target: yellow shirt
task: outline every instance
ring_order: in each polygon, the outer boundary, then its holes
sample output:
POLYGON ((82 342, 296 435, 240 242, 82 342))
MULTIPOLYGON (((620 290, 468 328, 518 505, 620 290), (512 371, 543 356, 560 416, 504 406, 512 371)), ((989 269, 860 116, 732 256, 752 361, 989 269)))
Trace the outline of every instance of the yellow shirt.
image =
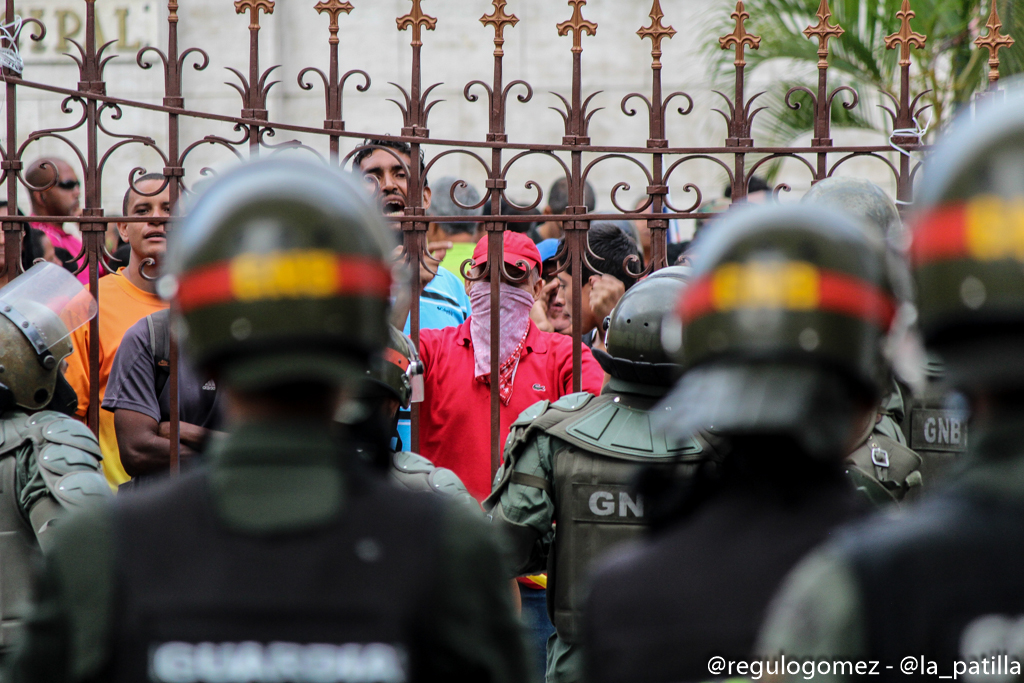
POLYGON ((460 282, 464 281, 461 271, 461 266, 464 261, 471 258, 474 250, 476 246, 476 242, 456 242, 447 252, 445 258, 441 261, 440 265, 454 274, 459 278, 460 282))
MULTIPOLYGON (((102 402, 116 352, 127 329, 143 317, 168 307, 167 303, 133 285, 122 273, 123 269, 99 279, 98 313, 99 335, 99 398, 102 402)), ((72 333, 73 352, 67 359, 68 365, 65 376, 78 397, 78 415, 84 422, 88 410, 90 397, 89 370, 90 327, 87 323, 72 333)), ((131 478, 121 464, 115 433, 113 412, 99 410, 99 441, 103 457, 103 469, 109 485, 114 489, 131 478)))

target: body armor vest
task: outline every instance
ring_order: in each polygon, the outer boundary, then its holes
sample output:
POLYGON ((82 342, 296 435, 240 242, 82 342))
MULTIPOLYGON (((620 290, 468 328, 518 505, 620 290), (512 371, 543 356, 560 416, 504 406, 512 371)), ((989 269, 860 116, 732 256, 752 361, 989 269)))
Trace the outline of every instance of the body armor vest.
POLYGON ((958 671, 960 680, 1020 680, 1020 664, 1015 675, 1007 667, 1024 659, 1024 583, 1020 578, 1020 568, 1024 563, 1024 505, 978 499, 962 491, 950 491, 921 502, 898 530, 890 524, 873 524, 855 532, 846 547, 860 586, 867 636, 868 654, 893 669, 880 668, 882 679, 905 680, 898 667, 903 657, 911 654, 925 665, 914 672, 933 679, 952 676, 953 661, 987 663, 985 671, 958 671), (929 662, 935 662, 937 670, 929 671, 929 662))
POLYGON ((231 531, 217 516, 205 474, 195 472, 167 485, 118 502, 113 520, 120 578, 114 622, 118 625, 112 681, 148 680, 180 683, 217 680, 223 683, 380 681, 396 683, 421 678, 415 646, 418 629, 429 623, 426 600, 436 576, 440 508, 432 497, 410 495, 364 476, 353 481, 339 517, 315 528, 290 533, 256 534, 231 531))
POLYGON ((968 427, 967 416, 964 411, 948 409, 944 407, 944 395, 931 388, 924 397, 914 400, 910 413, 908 441, 911 447, 923 458, 922 472, 929 484, 941 479, 966 452, 968 448, 968 427))
POLYGON ((99 469, 102 457, 95 437, 83 424, 60 413, 45 411, 29 415, 20 412, 6 413, 0 421, 0 648, 7 648, 30 610, 32 559, 40 551, 37 537, 43 538, 50 529, 50 522, 65 509, 76 509, 112 495, 99 469), (18 452, 29 443, 42 480, 39 493, 24 512, 19 502, 23 492, 18 477, 18 452))
MULTIPOLYGON (((647 411, 660 399, 632 394, 606 394, 596 397, 585 392, 564 397, 543 411, 532 424, 558 440, 553 443, 553 482, 545 483, 554 502, 557 525, 553 548, 549 556, 547 595, 549 614, 561 640, 571 644, 579 643, 580 613, 585 597, 586 578, 593 560, 612 546, 639 537, 647 523, 643 498, 632 491, 631 485, 642 467, 651 465, 678 468, 678 476, 690 476, 700 462, 712 456, 709 445, 702 438, 692 438, 679 442, 652 432, 647 411)), ((506 469, 512 482, 532 485, 514 472, 510 462, 506 469)))

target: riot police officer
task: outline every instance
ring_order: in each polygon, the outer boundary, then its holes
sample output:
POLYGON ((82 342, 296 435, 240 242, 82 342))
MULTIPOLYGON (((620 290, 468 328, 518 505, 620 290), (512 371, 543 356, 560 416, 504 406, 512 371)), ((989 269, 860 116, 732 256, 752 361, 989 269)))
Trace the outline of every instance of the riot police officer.
POLYGON ((0 551, 0 650, 5 654, 18 636, 30 608, 31 566, 39 547, 47 548, 62 517, 69 511, 82 509, 112 496, 100 470, 101 453, 95 437, 87 427, 65 413, 50 409, 63 393, 75 394, 63 379, 59 364, 71 353, 70 333, 96 315, 96 302, 74 277, 61 267, 40 262, 0 290, 0 537, 4 538, 0 551))
POLYGON ((332 438, 332 421, 342 400, 356 389, 370 356, 385 345, 391 280, 386 258, 392 246, 386 227, 357 187, 338 172, 320 165, 272 160, 242 166, 217 178, 171 232, 162 293, 177 296, 177 329, 190 359, 215 378, 224 398, 230 433, 210 446, 208 469, 191 472, 118 500, 98 514, 79 516, 64 528, 47 564, 25 644, 10 673, 13 681, 297 681, 520 680, 525 675, 524 650, 498 554, 485 524, 438 498, 409 494, 366 472, 352 445, 332 438))
MULTIPOLYGON (((889 381, 890 390, 882 397, 876 414, 869 416, 857 445, 845 462, 847 473, 857 488, 876 504, 884 504, 916 497, 924 480, 922 456, 908 448, 903 426, 908 401, 904 397, 904 391, 894 374, 889 381)), ((870 231, 885 244, 889 288, 901 303, 910 306, 912 288, 902 247, 903 237, 902 221, 894 202, 879 186, 865 179, 844 177, 830 177, 816 183, 804 196, 803 202, 831 207, 860 222, 863 228, 870 231)))
POLYGON ((964 396, 971 409, 973 433, 962 471, 944 488, 933 492, 897 518, 856 525, 802 564, 788 580, 763 629, 761 649, 767 655, 783 650, 789 657, 846 656, 879 661, 877 680, 902 680, 909 674, 977 680, 1018 680, 1021 674, 1024 585, 1019 578, 1024 556, 1024 449, 1024 356, 1020 353, 1024 338, 1024 231, 1024 122, 1017 97, 978 113, 974 122, 964 122, 939 144, 925 166, 910 251, 924 345, 943 359, 947 382, 964 396))
POLYGON ((744 208, 728 214, 697 247, 694 274, 679 303, 684 374, 672 393, 652 410, 651 419, 672 438, 684 438, 704 428, 721 438, 722 462, 715 472, 698 471, 690 497, 675 519, 644 543, 614 556, 595 574, 585 612, 584 651, 589 681, 684 681, 709 679, 708 662, 712 654, 735 660, 749 657, 766 605, 786 572, 837 525, 858 515, 867 504, 847 483, 840 463, 854 444, 867 417, 874 414, 888 375, 881 344, 892 324, 896 304, 886 292, 883 247, 843 215, 820 207, 775 205, 744 208))
MULTIPOLYGON (((405 489, 443 495, 464 504, 470 509, 479 512, 479 505, 456 474, 449 469, 434 466, 429 460, 418 454, 404 449, 397 426, 400 408, 408 410, 411 404, 423 400, 422 363, 411 339, 392 325, 387 344, 383 351, 372 359, 359 393, 359 400, 352 402, 350 408, 344 411, 342 420, 355 430, 369 436, 383 429, 375 438, 389 443, 390 447, 383 449, 384 468, 392 481, 405 489), (373 424, 376 419, 380 421, 378 426, 373 424)), ((376 449, 368 443, 366 448, 369 461, 373 461, 376 449)))
POLYGON ((685 283, 685 267, 670 267, 634 285, 619 301, 607 322, 606 350, 594 354, 610 378, 600 397, 584 392, 568 395, 553 403, 542 401, 529 408, 513 423, 494 490, 483 506, 491 511, 493 523, 507 535, 512 552, 511 564, 516 576, 548 570, 547 601, 555 633, 548 642, 547 683, 581 680, 580 625, 587 575, 595 558, 615 544, 637 538, 648 524, 651 510, 647 500, 632 487, 640 469, 649 464, 671 470, 676 479, 687 479, 701 462, 712 457, 713 450, 701 435, 674 440, 652 432, 647 412, 668 390, 681 369, 661 348, 662 320, 672 309, 685 283))

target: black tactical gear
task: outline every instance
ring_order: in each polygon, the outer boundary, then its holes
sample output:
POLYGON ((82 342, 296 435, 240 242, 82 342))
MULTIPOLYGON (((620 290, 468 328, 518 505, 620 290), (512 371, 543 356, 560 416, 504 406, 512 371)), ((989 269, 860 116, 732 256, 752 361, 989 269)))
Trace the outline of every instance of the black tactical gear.
MULTIPOLYGON (((878 680, 902 680, 912 671, 930 679, 1019 680, 1024 594, 1018 571, 1024 560, 1024 485, 1024 430, 1021 419, 1024 391, 1024 364, 1020 352, 1024 327, 1024 210, 1024 125, 1019 94, 988 109, 979 105, 974 121, 962 121, 925 162, 910 259, 919 295, 920 325, 928 350, 941 357, 950 385, 962 389, 973 412, 968 450, 954 479, 947 486, 895 518, 874 518, 839 535, 791 576, 764 628, 762 654, 770 656, 780 651, 793 658, 816 657, 848 642, 843 658, 878 661, 878 680)), ((921 411, 916 425, 928 445, 950 446, 967 435, 949 413, 921 411)))
POLYGON ((656 409, 659 426, 679 434, 710 427, 721 433, 787 433, 807 452, 822 457, 840 457, 856 425, 850 423, 861 407, 878 401, 890 370, 882 348, 895 314, 895 301, 887 289, 883 245, 841 215, 821 208, 773 206, 738 210, 727 216, 698 248, 693 279, 680 301, 678 312, 683 322, 683 344, 679 355, 687 371, 674 392, 656 409))
POLYGON ((956 127, 930 159, 922 180, 911 245, 911 263, 918 292, 919 323, 927 347, 942 356, 949 381, 955 386, 996 388, 1000 385, 1017 386, 1024 378, 1024 358, 1019 351, 1024 316, 1024 249, 1021 204, 1024 200, 1024 133, 1018 96, 1004 106, 980 108, 975 124, 956 127))
POLYGON ((26 626, 24 646, 12 660, 13 680, 47 681, 115 680, 257 682, 324 681, 486 680, 511 683, 525 676, 525 655, 496 547, 484 526, 438 496, 413 495, 364 471, 351 434, 344 442, 332 435, 330 415, 341 383, 354 389, 371 359, 386 343, 390 277, 387 231, 375 210, 349 181, 327 166, 267 161, 240 167, 218 178, 168 236, 168 278, 158 283, 166 295, 177 290, 183 340, 190 359, 217 372, 218 384, 247 395, 232 431, 210 444, 204 469, 132 493, 113 507, 74 517, 58 534, 39 583, 39 608, 26 626), (276 408, 292 396, 309 402, 312 415, 298 416, 276 408))
POLYGON ((701 434, 681 439, 653 430, 649 411, 679 372, 679 367, 661 346, 662 321, 685 286, 685 269, 669 268, 637 283, 622 297, 611 314, 607 331, 607 353, 595 351, 595 356, 612 378, 599 397, 584 392, 568 395, 553 403, 542 401, 525 410, 512 425, 494 491, 483 504, 509 541, 512 567, 517 576, 548 569, 547 596, 549 615, 556 628, 556 640, 549 642, 547 678, 560 683, 579 680, 581 674, 580 629, 588 575, 597 557, 622 543, 639 538, 652 522, 652 503, 634 486, 641 473, 648 469, 682 487, 699 465, 716 457, 714 451, 701 434))
POLYGON ((293 161, 265 161, 244 166, 210 183, 176 231, 183 235, 169 244, 165 269, 171 275, 159 284, 161 294, 177 296, 181 313, 179 333, 191 359, 199 366, 217 369, 235 384, 262 385, 284 380, 342 380, 362 372, 351 365, 363 362, 386 343, 391 276, 387 261, 392 239, 377 211, 348 177, 326 167, 293 161))
POLYGON ((352 681, 360 671, 364 680, 400 682, 415 679, 419 656, 410 638, 424 606, 420 596, 435 579, 438 520, 437 502, 427 497, 406 495, 365 475, 352 488, 344 516, 322 529, 281 539, 285 547, 228 531, 215 514, 205 478, 188 474, 175 488, 144 499, 137 497, 118 503, 114 518, 122 580, 119 593, 122 609, 116 632, 118 659, 111 680, 128 682, 146 679, 172 683, 186 665, 195 672, 196 680, 252 681, 295 680, 352 681), (202 559, 184 570, 173 554, 186 545, 202 559), (246 647, 255 650, 246 657, 247 667, 237 663, 246 647), (303 576, 309 581, 280 580, 303 576))

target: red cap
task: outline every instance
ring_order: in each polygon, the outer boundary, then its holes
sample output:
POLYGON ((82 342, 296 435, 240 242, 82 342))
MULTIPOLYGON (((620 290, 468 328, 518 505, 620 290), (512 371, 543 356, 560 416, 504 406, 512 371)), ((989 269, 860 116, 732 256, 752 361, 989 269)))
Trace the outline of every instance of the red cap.
MULTIPOLYGON (((540 269, 541 263, 540 253, 532 240, 524 234, 506 230, 503 233, 503 259, 506 264, 516 267, 517 261, 524 261, 532 268, 540 269)), ((488 244, 489 235, 479 240, 473 252, 472 258, 477 266, 483 266, 488 257, 488 244)))

